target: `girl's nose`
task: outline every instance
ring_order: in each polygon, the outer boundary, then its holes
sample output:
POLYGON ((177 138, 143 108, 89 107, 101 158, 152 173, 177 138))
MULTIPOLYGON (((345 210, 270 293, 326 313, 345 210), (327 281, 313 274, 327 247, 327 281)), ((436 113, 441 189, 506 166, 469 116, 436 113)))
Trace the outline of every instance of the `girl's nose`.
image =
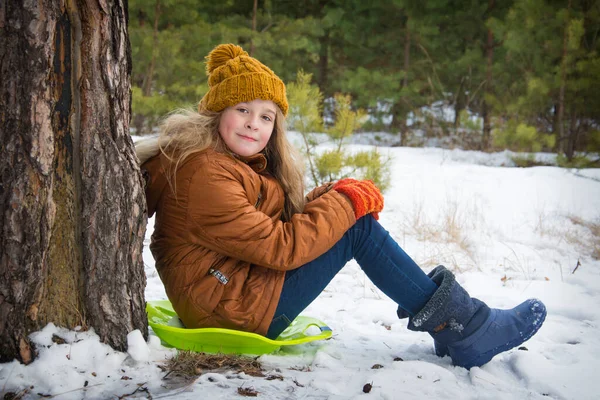
POLYGON ((254 117, 249 117, 247 121, 246 122, 246 128, 253 130, 256 130, 258 125, 257 122, 254 117))

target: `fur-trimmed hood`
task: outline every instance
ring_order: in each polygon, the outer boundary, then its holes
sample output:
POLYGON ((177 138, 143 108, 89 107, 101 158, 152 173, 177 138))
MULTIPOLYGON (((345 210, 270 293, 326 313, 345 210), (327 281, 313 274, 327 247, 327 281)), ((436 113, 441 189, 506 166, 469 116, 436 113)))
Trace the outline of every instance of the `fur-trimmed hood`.
POLYGON ((157 205, 165 189, 168 185, 167 170, 168 160, 160 153, 159 144, 159 138, 155 136, 140 140, 135 143, 136 154, 140 163, 140 167, 145 181, 145 189, 148 211, 148 217, 152 217, 156 211, 157 205))
POLYGON ((143 164, 151 158, 158 154, 160 152, 159 145, 159 136, 153 136, 138 140, 135 144, 135 150, 139 161, 139 165, 143 164))

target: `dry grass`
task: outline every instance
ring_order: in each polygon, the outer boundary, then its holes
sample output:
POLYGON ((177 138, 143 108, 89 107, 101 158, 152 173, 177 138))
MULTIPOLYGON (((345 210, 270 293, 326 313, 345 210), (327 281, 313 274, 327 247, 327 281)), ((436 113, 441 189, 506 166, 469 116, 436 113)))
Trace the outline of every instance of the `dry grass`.
POLYGON ((3 392, 5 391, 0 392, 0 397, 1 395, 4 400, 20 400, 24 398, 26 396, 30 394, 30 390, 28 388, 21 390, 18 392, 3 392))
MULTIPOLYGON (((506 242, 500 242, 507 247, 511 254, 504 256, 502 263, 505 269, 505 273, 508 270, 517 272, 521 274, 526 280, 534 280, 535 274, 535 268, 530 264, 530 260, 524 253, 523 248, 517 251, 506 242)), ((503 279, 503 283, 506 284, 508 280, 513 279, 505 275, 505 279, 503 279)))
POLYGON ((457 201, 449 201, 436 219, 430 219, 425 215, 423 201, 415 203, 412 212, 404 220, 403 230, 406 235, 416 236, 417 240, 434 244, 433 248, 427 250, 428 255, 426 260, 419 260, 422 267, 429 267, 438 265, 441 259, 455 270, 461 270, 468 266, 477 265, 473 244, 466 233, 469 230, 476 228, 481 217, 480 211, 476 205, 471 205, 468 209, 460 208, 457 201))
POLYGON ((464 233, 465 230, 469 222, 464 214, 459 212, 458 206, 455 202, 450 204, 445 213, 443 223, 444 223, 443 228, 450 239, 450 242, 454 243, 466 254, 471 258, 473 258, 473 253, 472 244, 464 233))
POLYGON ((418 261, 418 265, 425 270, 428 271, 441 264, 456 273, 462 273, 477 266, 477 264, 472 256, 461 251, 455 247, 450 243, 441 243, 427 246, 426 256, 419 257, 418 261))
POLYGON ((168 371, 167 375, 173 374, 185 378, 194 378, 206 372, 223 372, 230 371, 243 372, 249 376, 264 377, 261 364, 256 358, 244 356, 234 355, 215 354, 197 353, 189 351, 181 351, 170 359, 163 365, 163 369, 168 371))
POLYGON ((572 232, 567 232, 566 237, 567 242, 577 245, 593 258, 600 261, 600 218, 593 222, 584 220, 579 217, 570 215, 568 218, 573 225, 581 227, 589 234, 583 235, 572 232))
POLYGON ((563 241, 578 248, 584 256, 589 256, 596 260, 600 260, 600 217, 593 221, 585 220, 579 216, 571 215, 553 215, 540 211, 534 231, 542 236, 547 236, 557 238, 559 243, 563 241), (570 223, 565 223, 565 219, 570 223), (556 222, 560 220, 560 224, 556 222))
POLYGON ((549 227, 548 221, 551 215, 544 210, 542 210, 537 213, 537 219, 536 223, 534 227, 534 232, 538 233, 541 236, 547 236, 554 235, 555 230, 549 227))

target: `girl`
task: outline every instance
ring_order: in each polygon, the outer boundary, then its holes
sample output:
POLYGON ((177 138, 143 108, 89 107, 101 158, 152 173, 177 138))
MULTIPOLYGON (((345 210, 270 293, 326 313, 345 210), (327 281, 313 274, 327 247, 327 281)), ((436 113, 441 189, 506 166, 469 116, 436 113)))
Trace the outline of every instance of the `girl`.
POLYGON ((283 122, 288 110, 284 83, 267 67, 234 44, 219 45, 207 56, 208 92, 201 100, 198 112, 185 111, 173 114, 164 121, 159 138, 138 142, 136 148, 147 180, 146 193, 149 217, 156 213, 155 226, 150 247, 167 294, 182 322, 189 328, 222 327, 258 333, 274 339, 314 300, 348 261, 354 258, 377 287, 398 304, 398 317, 409 317, 408 329, 427 332, 433 337, 436 353, 441 356, 450 355, 454 364, 468 368, 484 364, 497 354, 517 346, 535 334, 545 319, 546 309, 539 300, 528 300, 510 310, 491 309, 483 302, 470 296, 455 280, 453 274, 441 265, 426 275, 377 222, 384 198, 372 182, 346 179, 319 187, 303 197, 303 164, 286 139, 283 122))

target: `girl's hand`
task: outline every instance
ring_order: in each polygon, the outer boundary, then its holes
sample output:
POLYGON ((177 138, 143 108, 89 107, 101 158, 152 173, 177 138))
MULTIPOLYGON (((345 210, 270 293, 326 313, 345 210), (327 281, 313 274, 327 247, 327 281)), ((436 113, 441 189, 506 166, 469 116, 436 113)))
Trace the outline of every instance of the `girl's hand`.
POLYGON ((332 189, 347 196, 352 203, 354 210, 355 216, 357 220, 367 214, 372 213, 374 218, 378 220, 379 216, 378 213, 383 209, 384 201, 382 194, 372 181, 368 180, 359 181, 351 178, 347 178, 339 181, 333 185, 332 189))

